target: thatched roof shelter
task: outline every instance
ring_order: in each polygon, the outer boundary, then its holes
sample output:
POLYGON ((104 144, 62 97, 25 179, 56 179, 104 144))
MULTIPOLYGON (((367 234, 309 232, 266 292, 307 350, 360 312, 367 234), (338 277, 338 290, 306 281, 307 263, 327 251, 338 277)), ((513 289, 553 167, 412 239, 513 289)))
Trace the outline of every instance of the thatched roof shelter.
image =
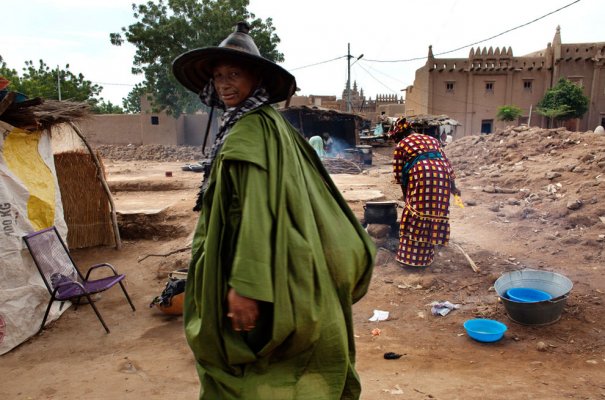
POLYGON ((54 165, 61 194, 64 219, 68 228, 67 241, 70 248, 78 248, 99 245, 115 244, 118 249, 121 245, 115 206, 105 178, 104 166, 75 123, 90 117, 89 104, 82 102, 47 100, 39 98, 28 99, 20 93, 0 90, 0 120, 16 128, 33 133, 43 131, 49 134, 68 131, 72 135, 80 139, 86 149, 71 149, 54 153, 54 165), (66 125, 66 129, 61 129, 61 125, 66 125))
POLYGON ((332 138, 335 142, 341 142, 343 146, 350 147, 354 147, 359 144, 359 136, 358 134, 363 118, 355 114, 342 112, 335 110, 318 107, 302 106, 283 108, 278 111, 306 138, 317 135, 321 135, 325 132, 329 133, 332 138))
POLYGON ((443 126, 447 125, 454 126, 462 126, 459 122, 453 119, 446 115, 418 115, 406 117, 407 121, 414 127, 423 127, 443 126))
POLYGON ((452 119, 446 115, 418 115, 406 117, 412 128, 417 132, 424 133, 439 139, 445 144, 446 140, 447 135, 455 136, 456 127, 462 125, 456 120, 452 119))
POLYGON ((23 101, 16 101, 18 93, 14 92, 1 91, 0 94, 0 120, 1 120, 15 127, 26 130, 47 130, 56 125, 69 122, 75 122, 88 117, 90 113, 88 104, 80 102, 49 100, 44 100, 40 98, 27 99, 23 101))

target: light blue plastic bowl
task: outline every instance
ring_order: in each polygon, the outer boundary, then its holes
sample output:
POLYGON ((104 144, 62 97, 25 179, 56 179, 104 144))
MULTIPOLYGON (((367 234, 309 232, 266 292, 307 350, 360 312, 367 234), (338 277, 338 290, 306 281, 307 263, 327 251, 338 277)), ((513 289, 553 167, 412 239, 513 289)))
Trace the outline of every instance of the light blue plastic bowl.
POLYGON ((553 296, 544 291, 536 289, 531 288, 519 287, 515 287, 517 288, 512 288, 507 291, 506 294, 510 300, 519 302, 528 303, 533 303, 537 302, 551 300, 553 296))
POLYGON ((472 319, 465 321, 463 325, 469 337, 477 341, 489 343, 499 341, 503 336, 507 329, 506 325, 498 321, 489 319, 472 319))

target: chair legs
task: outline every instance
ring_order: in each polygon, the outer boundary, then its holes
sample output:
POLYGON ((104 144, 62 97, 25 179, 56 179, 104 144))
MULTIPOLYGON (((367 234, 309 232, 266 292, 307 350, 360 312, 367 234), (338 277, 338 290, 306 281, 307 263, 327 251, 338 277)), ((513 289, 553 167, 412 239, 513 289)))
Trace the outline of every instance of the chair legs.
MULTIPOLYGON (((75 305, 76 309, 80 302, 80 299, 85 296, 106 331, 109 335, 110 330, 103 319, 89 293, 83 296, 81 296, 76 299, 76 303, 75 305)), ((43 329, 46 321, 53 303, 58 300, 51 298, 44 315, 42 323, 38 332, 39 334, 43 329)), ((131 299, 122 282, 120 280, 119 284, 125 296, 133 311, 137 311, 131 299)), ((62 300, 61 307, 62 307, 64 302, 62 300)))
POLYGON ((108 327, 104 321, 96 306, 92 300, 89 294, 86 294, 86 297, 89 303, 93 309, 97 316, 100 321, 108 334, 110 333, 110 331, 108 327))
POLYGON ((122 281, 120 281, 118 282, 122 290, 130 305, 133 311, 136 311, 134 304, 133 304, 129 295, 126 290, 124 285, 123 285, 122 281))
POLYGON ((51 298, 46 309, 46 311, 44 315, 43 320, 41 324, 40 328, 38 332, 39 333, 43 330, 46 320, 50 311, 52 305, 55 300, 53 299, 55 298, 51 298))

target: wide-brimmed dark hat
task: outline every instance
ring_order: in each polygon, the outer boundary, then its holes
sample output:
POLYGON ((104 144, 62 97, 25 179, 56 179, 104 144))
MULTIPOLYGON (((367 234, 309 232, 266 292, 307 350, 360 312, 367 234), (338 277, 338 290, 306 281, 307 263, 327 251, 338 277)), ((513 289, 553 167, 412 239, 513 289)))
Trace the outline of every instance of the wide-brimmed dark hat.
POLYGON ((172 66, 174 77, 185 87, 198 95, 209 81, 212 76, 212 70, 218 61, 233 61, 257 68, 262 77, 262 85, 269 94, 269 102, 274 103, 286 100, 293 95, 296 89, 296 82, 293 75, 275 63, 261 56, 259 51, 252 38, 248 33, 250 28, 246 22, 239 22, 234 32, 221 42, 218 47, 211 47, 196 49, 182 54, 175 59, 172 66))

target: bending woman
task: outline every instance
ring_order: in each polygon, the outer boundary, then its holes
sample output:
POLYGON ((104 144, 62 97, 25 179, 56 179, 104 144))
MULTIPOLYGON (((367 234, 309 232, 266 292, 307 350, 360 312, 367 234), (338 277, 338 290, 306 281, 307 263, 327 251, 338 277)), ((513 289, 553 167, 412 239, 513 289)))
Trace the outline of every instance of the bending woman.
POLYGON ((435 245, 446 245, 449 240, 450 231, 449 216, 450 194, 461 194, 455 185, 455 174, 437 139, 424 134, 415 133, 407 123, 398 124, 399 128, 394 137, 398 142, 394 152, 393 169, 396 183, 401 184, 405 203, 400 224, 400 237, 396 261, 407 266, 422 267, 428 266, 433 262, 435 253, 435 245))

